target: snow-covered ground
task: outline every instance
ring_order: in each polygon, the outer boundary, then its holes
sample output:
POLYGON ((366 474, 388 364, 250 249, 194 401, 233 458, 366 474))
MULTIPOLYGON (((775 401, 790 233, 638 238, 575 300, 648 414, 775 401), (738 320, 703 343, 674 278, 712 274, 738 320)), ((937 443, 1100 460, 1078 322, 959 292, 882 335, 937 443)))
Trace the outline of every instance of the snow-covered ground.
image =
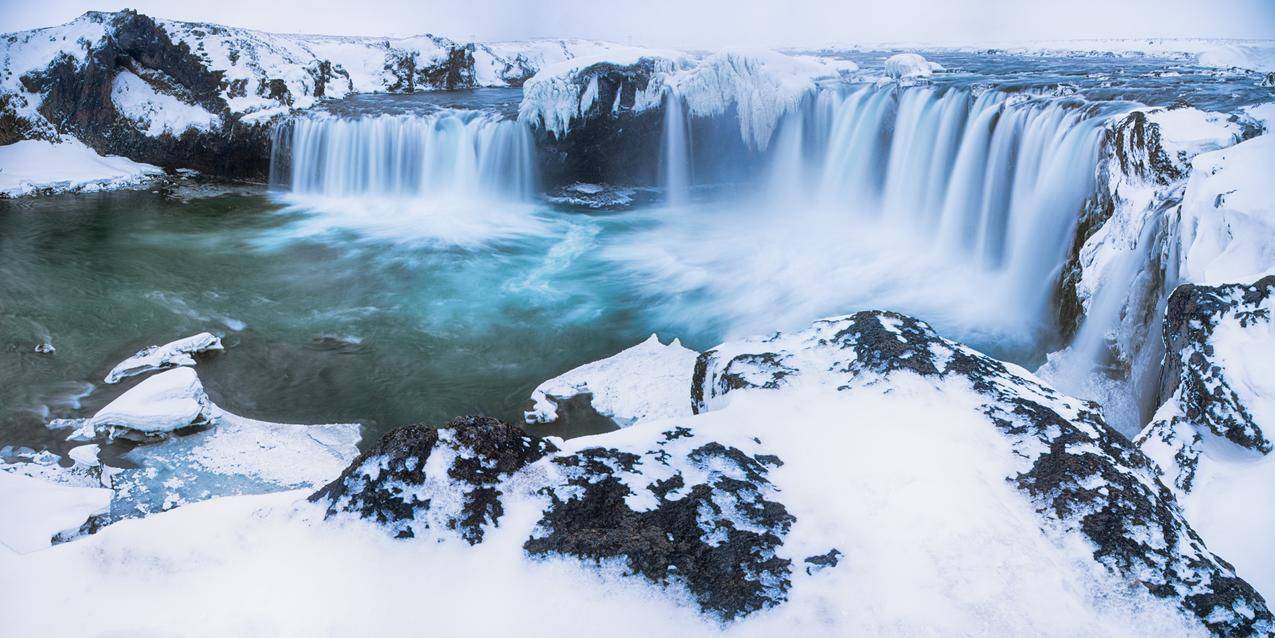
POLYGON ((164 174, 158 167, 140 163, 121 157, 100 155, 74 138, 68 138, 60 143, 37 140, 26 140, 0 147, 0 197, 17 197, 39 192, 88 192, 145 185, 150 178, 164 174))
MULTIPOLYGON (((418 629, 424 612, 434 633, 548 636, 588 630, 616 635, 1021 635, 1204 636, 1203 617, 1217 629, 1269 631, 1270 613, 1240 586, 1231 602, 1188 608, 1184 594, 1209 592, 1228 572, 1190 533, 1143 459, 1105 429, 1085 404, 1055 393, 1026 374, 935 336, 925 325, 897 314, 864 313, 820 322, 795 334, 727 343, 707 353, 681 397, 652 398, 639 378, 622 404, 645 400, 698 405, 698 414, 646 420, 614 433, 576 439, 535 441, 505 425, 480 419, 392 432, 308 502, 303 491, 221 498, 110 526, 89 537, 23 556, 0 550, 0 572, 23 576, 0 581, 6 628, 21 635, 140 634, 182 630, 194 635, 356 633, 378 635, 418 629), (1080 522, 1099 515, 1124 546, 1080 522), (569 600, 570 611, 545 613, 545 600, 569 600), (1154 529, 1158 542, 1140 538, 1138 530, 1154 529), (500 600, 501 614, 488 613, 492 600, 500 600), (599 524, 615 534, 595 536, 599 524)), ((668 374, 684 374, 684 357, 670 357, 668 374)))

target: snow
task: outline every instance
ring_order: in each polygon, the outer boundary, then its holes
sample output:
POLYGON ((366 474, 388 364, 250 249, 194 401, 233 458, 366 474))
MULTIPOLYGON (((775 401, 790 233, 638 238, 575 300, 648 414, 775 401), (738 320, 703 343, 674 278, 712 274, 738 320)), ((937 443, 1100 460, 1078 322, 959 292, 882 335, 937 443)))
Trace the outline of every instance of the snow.
POLYGON ((86 192, 138 186, 144 184, 152 177, 164 173, 160 168, 116 156, 102 156, 72 137, 63 142, 55 143, 39 140, 26 140, 0 147, 0 197, 18 197, 46 190, 86 192))
POLYGON ((113 81, 111 96, 112 102, 120 114, 130 120, 149 136, 154 137, 167 133, 177 136, 189 129, 207 131, 221 126, 221 118, 200 106, 186 103, 169 94, 157 92, 149 83, 130 71, 120 70, 113 81))
MULTIPOLYGON (((796 568, 786 604, 724 627, 701 617, 681 598, 605 567, 597 570, 570 560, 531 561, 521 552, 545 502, 524 483, 504 484, 506 513, 478 547, 436 539, 393 540, 379 528, 359 520, 321 521, 322 510, 302 501, 305 492, 222 498, 111 526, 90 537, 32 556, 0 556, 0 571, 23 575, 22 587, 5 578, 0 595, 11 607, 29 612, 7 616, 7 629, 18 635, 133 634, 166 633, 177 627, 208 635, 262 634, 285 635, 410 633, 422 623, 420 613, 367 613, 371 610, 412 610, 427 602, 429 628, 439 634, 553 636, 589 631, 618 636, 929 635, 1203 635, 1174 612, 1141 591, 1126 589, 1092 568, 1087 544, 1057 544, 1038 529, 1035 509, 1003 479, 1020 461, 977 409, 974 396, 957 382, 939 388, 917 377, 902 376, 897 382, 838 393, 828 389, 740 395, 726 409, 694 417, 645 422, 612 434, 567 441, 565 454, 597 444, 641 452, 674 423, 691 427, 697 435, 749 450, 758 436, 785 464, 770 471, 796 521, 783 551, 796 560, 837 547, 845 554, 842 565, 810 575, 796 568), (544 600, 572 600, 570 613, 543 614, 544 600), (76 614, 39 613, 72 603, 76 614), (502 600, 502 614, 484 613, 492 600, 502 600)), ((556 471, 547 459, 537 471, 556 471)))
POLYGON ((737 108, 741 137, 750 147, 765 150, 781 117, 797 107, 802 98, 815 89, 819 81, 839 79, 858 68, 852 62, 805 56, 791 56, 771 51, 725 51, 696 59, 684 54, 639 49, 615 52, 588 58, 578 58, 544 68, 525 84, 519 119, 560 137, 568 132, 573 121, 590 109, 597 94, 596 83, 589 71, 591 66, 604 62, 619 66, 631 66, 644 59, 652 64, 653 70, 648 84, 637 93, 632 109, 639 112, 660 106, 666 92, 683 99, 690 114, 699 117, 719 116, 733 106, 737 108))
MULTIPOLYGON (((53 536, 59 533, 76 531, 92 516, 107 513, 112 493, 108 489, 64 486, 13 472, 0 471, 0 543, 19 553, 26 553, 49 547, 53 536)), ((14 583, 19 579, 6 577, 5 583, 14 583)), ((7 570, 1 570, 8 575, 16 574, 7 570)))
POLYGON ((90 424, 95 430, 113 436, 131 437, 135 431, 149 437, 165 435, 170 432, 206 421, 209 413, 209 402, 202 385, 193 369, 186 367, 178 367, 147 378, 104 407, 91 418, 90 424))
POLYGON ((1179 238, 1181 250, 1181 276, 1186 281, 1211 285, 1226 283, 1246 283, 1275 272, 1275 244, 1270 239, 1275 236, 1275 184, 1272 180, 1272 168, 1275 164, 1275 134, 1268 133, 1228 148, 1199 155, 1194 158, 1181 207, 1181 228, 1179 238))
POLYGON ((917 77, 929 77, 934 70, 931 64, 921 55, 914 53, 901 53, 889 57, 885 62, 885 68, 888 76, 893 79, 899 79, 917 77))
MULTIPOLYGON (((1270 540, 1275 533, 1275 509, 1265 506, 1275 500, 1275 454, 1243 449, 1185 417, 1180 395, 1176 393, 1156 413, 1151 424, 1138 439, 1139 446, 1165 470, 1164 483, 1173 489, 1190 522, 1213 551, 1234 565, 1238 573, 1269 600, 1275 596, 1275 555, 1270 550, 1270 540), (1189 491, 1178 481, 1184 470, 1180 462, 1198 454, 1189 491)), ((1241 318, 1232 314, 1220 319, 1209 340, 1209 362, 1235 392, 1240 404, 1266 436, 1275 431, 1275 327, 1268 318, 1252 318, 1241 324, 1241 318)), ((1263 307, 1270 313, 1269 301, 1263 307)))
POLYGON ((622 427, 647 420, 689 416, 691 412, 689 393, 693 369, 698 353, 682 346, 676 338, 666 347, 653 333, 647 340, 608 358, 578 367, 539 385, 532 393, 533 408, 524 414, 526 421, 531 424, 552 422, 558 418, 558 402, 580 395, 589 395, 592 407, 601 414, 610 418, 622 427))
POLYGON ((1275 71, 1275 42, 1267 42, 1260 44, 1220 44, 1202 51, 1197 56, 1197 60, 1200 65, 1205 66, 1223 68, 1236 68, 1266 73, 1275 71))
POLYGON ((149 346, 114 367, 106 376, 104 380, 106 384, 114 384, 125 378, 153 371, 176 366, 192 366, 196 364, 193 354, 223 349, 220 339, 211 333, 204 332, 171 342, 160 346, 149 346))
POLYGON ((1191 107, 1170 109, 1155 109, 1147 111, 1147 119, 1158 126, 1162 136, 1162 143, 1165 149, 1173 157, 1187 157, 1229 146, 1237 141, 1240 133, 1240 127, 1226 114, 1202 111, 1191 107))

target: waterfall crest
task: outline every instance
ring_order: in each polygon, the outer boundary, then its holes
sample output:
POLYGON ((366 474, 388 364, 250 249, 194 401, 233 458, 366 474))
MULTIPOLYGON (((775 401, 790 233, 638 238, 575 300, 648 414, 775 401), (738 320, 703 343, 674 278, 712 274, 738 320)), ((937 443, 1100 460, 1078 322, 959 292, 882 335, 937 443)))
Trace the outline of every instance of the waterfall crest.
POLYGON ((323 113, 294 118, 275 128, 271 167, 271 183, 297 194, 337 197, 365 196, 471 200, 497 197, 519 200, 529 197, 534 189, 533 145, 529 131, 522 124, 482 111, 441 110, 431 113, 341 117, 323 113))

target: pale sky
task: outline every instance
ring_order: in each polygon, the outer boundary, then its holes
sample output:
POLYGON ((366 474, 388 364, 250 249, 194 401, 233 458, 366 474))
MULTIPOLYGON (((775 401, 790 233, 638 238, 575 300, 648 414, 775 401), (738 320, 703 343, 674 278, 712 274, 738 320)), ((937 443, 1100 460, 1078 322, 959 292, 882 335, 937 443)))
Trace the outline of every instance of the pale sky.
POLYGON ((88 10, 115 10, 129 6, 154 17, 211 22, 279 32, 394 36, 429 32, 463 40, 493 40, 538 37, 587 37, 654 46, 714 48, 728 46, 814 46, 833 43, 900 41, 955 42, 995 42, 1052 39, 1132 37, 1192 37, 1275 38, 1275 0, 796 0, 765 2, 750 0, 463 0, 133 0, 128 2, 67 0, 0 0, 0 33, 63 23, 88 10))

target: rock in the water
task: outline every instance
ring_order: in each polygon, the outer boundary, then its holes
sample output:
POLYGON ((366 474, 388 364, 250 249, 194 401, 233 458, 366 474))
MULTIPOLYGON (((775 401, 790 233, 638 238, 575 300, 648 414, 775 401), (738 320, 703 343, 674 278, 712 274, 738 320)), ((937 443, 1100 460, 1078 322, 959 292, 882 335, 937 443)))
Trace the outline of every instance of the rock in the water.
POLYGON ((140 351, 114 367, 106 376, 104 380, 106 384, 114 384, 125 378, 153 371, 179 366, 194 366, 196 362, 192 355, 223 349, 221 341, 216 335, 204 332, 159 346, 150 346, 140 351))
POLYGON ((682 346, 677 338, 666 346, 653 333, 647 340, 608 358, 578 367, 539 385, 532 394, 533 408, 523 416, 528 424, 541 424, 551 422, 558 418, 558 403, 582 395, 589 395, 593 409, 622 427, 646 420, 690 415, 690 404, 687 399, 693 368, 697 353, 682 346))
POLYGON ((151 442, 163 439, 176 430, 206 424, 211 414, 211 404, 194 370, 186 367, 178 367, 145 379, 103 408, 92 417, 89 423, 100 435, 143 442, 151 442))

